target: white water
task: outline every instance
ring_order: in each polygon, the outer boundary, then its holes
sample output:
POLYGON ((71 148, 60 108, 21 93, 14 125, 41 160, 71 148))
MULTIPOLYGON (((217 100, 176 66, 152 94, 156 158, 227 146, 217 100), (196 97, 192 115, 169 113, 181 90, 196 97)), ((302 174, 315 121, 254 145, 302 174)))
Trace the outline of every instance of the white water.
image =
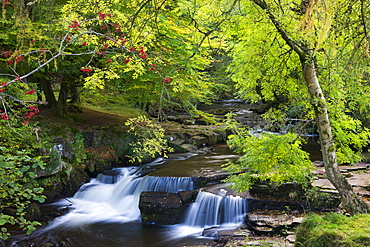
MULTIPOLYGON (((152 177, 150 176, 138 177, 136 167, 130 168, 117 168, 104 174, 100 175, 95 179, 81 187, 79 191, 69 200, 73 202, 69 213, 61 217, 56 218, 49 226, 44 229, 46 231, 53 229, 59 226, 66 227, 81 227, 87 224, 91 224, 99 222, 107 222, 126 223, 136 221, 140 221, 140 211, 138 207, 141 191, 152 191, 175 192, 183 190, 187 191, 194 189, 192 178, 184 177, 152 177)), ((200 235, 204 227, 217 226, 233 223, 233 224, 241 224, 247 211, 246 200, 239 197, 231 196, 220 196, 201 191, 198 195, 196 201, 192 203, 187 212, 185 223, 174 227, 172 236, 181 237, 189 235, 200 235)))
POLYGON ((187 216, 185 221, 185 225, 204 228, 205 227, 215 226, 227 224, 239 224, 243 222, 245 214, 247 213, 247 201, 239 196, 224 196, 224 197, 207 192, 200 191, 197 196, 196 200, 190 207, 187 212, 187 216))
POLYGON ((138 207, 141 191, 154 191, 175 192, 183 190, 194 190, 192 178, 182 177, 152 177, 148 176, 140 177, 135 173, 139 170, 135 167, 128 168, 119 168, 114 171, 119 174, 112 177, 101 175, 81 187, 74 197, 68 200, 73 202, 71 208, 73 209, 66 215, 58 218, 52 222, 46 230, 49 230, 60 225, 67 226, 76 226, 84 224, 104 221, 107 222, 119 222, 123 223, 127 222, 140 220, 140 211, 138 207))
MULTIPOLYGON (((167 159, 159 158, 148 164, 139 167, 125 168, 117 168, 104 172, 90 182, 81 187, 74 197, 54 203, 61 211, 68 212, 63 216, 58 217, 46 225, 27 236, 23 234, 15 235, 10 240, 13 246, 46 245, 51 243, 56 246, 63 242, 63 245, 71 247, 83 247, 87 246, 102 247, 120 247, 124 246, 137 247, 159 247, 190 246, 202 245, 211 238, 216 237, 222 229, 235 229, 238 224, 220 223, 216 221, 219 225, 204 230, 206 224, 193 224, 189 225, 181 224, 171 226, 149 225, 141 223, 138 205, 139 197, 142 190, 167 190, 172 191, 193 189, 192 179, 183 177, 201 176, 205 174, 216 174, 222 168, 214 169, 217 164, 213 161, 216 156, 219 161, 219 165, 223 164, 225 158, 231 151, 223 145, 215 147, 215 151, 208 153, 201 152, 197 153, 173 154, 167 159), (149 172, 156 177, 142 176, 143 172, 149 172), (206 167, 211 163, 211 168, 206 167)), ((225 197, 226 191, 222 185, 204 188, 207 190, 225 197)), ((54 214, 55 206, 46 205, 45 211, 52 210, 50 215, 54 214)), ((211 203, 210 209, 206 209, 206 213, 212 214, 214 207, 211 203)), ((239 224, 243 220, 236 220, 239 224)))

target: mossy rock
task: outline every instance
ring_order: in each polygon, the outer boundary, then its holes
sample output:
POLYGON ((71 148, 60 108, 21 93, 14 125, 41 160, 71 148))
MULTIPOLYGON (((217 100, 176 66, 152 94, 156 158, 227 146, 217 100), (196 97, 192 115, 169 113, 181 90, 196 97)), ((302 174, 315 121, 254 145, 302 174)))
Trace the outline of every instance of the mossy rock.
POLYGON ((50 154, 45 158, 43 160, 46 164, 45 169, 42 169, 38 167, 35 171, 36 177, 40 178, 41 177, 46 177, 54 175, 58 173, 64 169, 65 168, 65 164, 62 160, 60 155, 59 154, 55 149, 51 149, 50 152, 50 154))
POLYGON ((177 153, 181 153, 188 152, 188 150, 186 149, 181 145, 171 142, 170 141, 168 145, 172 148, 173 148, 174 152, 177 153))
POLYGON ((66 173, 64 171, 53 176, 48 177, 39 179, 39 181, 40 185, 44 188, 43 195, 46 196, 46 203, 51 203, 51 202, 55 201, 55 199, 61 196, 61 194, 66 182, 68 181, 68 177, 66 173))
POLYGON ((82 185, 90 180, 90 178, 86 172, 78 169, 79 170, 76 170, 72 171, 68 179, 68 181, 65 185, 62 191, 63 195, 67 196, 65 197, 70 197, 74 195, 82 185))
POLYGON ((368 247, 370 243, 370 230, 369 226, 370 218, 370 214, 357 215, 350 217, 341 214, 332 213, 322 216, 312 214, 306 217, 297 229, 296 236, 296 242, 295 246, 315 247, 340 246, 348 246, 368 247))
POLYGON ((87 153, 87 158, 84 163, 84 164, 89 175, 94 176, 98 173, 111 169, 113 164, 117 161, 118 157, 115 152, 114 150, 109 147, 94 147, 90 148, 86 148, 85 151, 86 155, 87 153))
POLYGON ((183 194, 181 197, 178 193, 160 192, 154 192, 151 191, 147 192, 142 192, 140 196, 139 209, 140 207, 142 222, 149 224, 155 223, 161 225, 171 225, 181 223, 185 212, 188 206, 189 205, 182 200, 186 198, 185 201, 189 201, 194 198, 192 194, 187 195, 183 194))

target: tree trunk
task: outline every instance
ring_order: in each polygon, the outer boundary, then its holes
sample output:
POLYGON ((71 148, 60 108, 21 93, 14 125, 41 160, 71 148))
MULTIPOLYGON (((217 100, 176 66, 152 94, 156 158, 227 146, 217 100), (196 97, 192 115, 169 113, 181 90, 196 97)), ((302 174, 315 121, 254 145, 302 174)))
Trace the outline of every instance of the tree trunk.
POLYGON ((45 101, 47 102, 48 106, 52 108, 56 106, 57 102, 51 85, 50 80, 47 79, 42 76, 40 77, 38 77, 39 83, 44 93, 45 97, 45 101))
POLYGON ((320 140, 320 143, 325 167, 326 175, 329 180, 339 192, 342 200, 340 207, 344 209, 351 214, 362 213, 370 213, 369 206, 358 197, 354 192, 352 187, 346 179, 342 175, 338 166, 335 147, 330 123, 326 105, 326 100, 322 92, 318 79, 314 62, 311 57, 309 60, 303 59, 301 60, 303 68, 303 74, 311 99, 311 104, 314 108, 316 119, 320 140))
POLYGON ((66 116, 67 114, 67 103, 68 89, 69 91, 68 84, 66 83, 61 83, 60 86, 59 94, 58 98, 57 107, 56 105, 55 111, 58 115, 62 116, 66 116))
POLYGON ((77 83, 73 83, 71 86, 71 101, 70 101, 71 103, 80 104, 81 102, 80 94, 77 83))

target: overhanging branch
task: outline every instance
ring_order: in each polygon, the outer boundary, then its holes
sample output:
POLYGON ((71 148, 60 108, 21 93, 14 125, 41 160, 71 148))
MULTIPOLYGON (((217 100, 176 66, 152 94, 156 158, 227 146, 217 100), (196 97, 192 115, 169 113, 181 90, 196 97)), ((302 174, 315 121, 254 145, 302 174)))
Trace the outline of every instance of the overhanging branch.
POLYGON ((258 5, 261 9, 265 10, 269 18, 277 30, 280 35, 287 44, 288 45, 298 54, 301 59, 305 60, 306 56, 308 55, 307 53, 307 49, 299 44, 295 41, 289 36, 287 31, 284 28, 281 22, 278 21, 276 17, 271 10, 270 6, 263 0, 250 0, 253 2, 258 5))

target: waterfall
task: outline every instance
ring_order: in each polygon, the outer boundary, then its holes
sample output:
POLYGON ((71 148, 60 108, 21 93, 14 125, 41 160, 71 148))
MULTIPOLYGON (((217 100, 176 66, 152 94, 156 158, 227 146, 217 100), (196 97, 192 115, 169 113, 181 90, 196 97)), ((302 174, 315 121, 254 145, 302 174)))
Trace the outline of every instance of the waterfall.
POLYGON ((104 175, 100 176, 96 179, 85 185, 77 192, 73 198, 85 201, 100 202, 104 202, 108 203, 123 213, 127 212, 127 208, 137 208, 135 216, 139 217, 140 213, 138 207, 139 198, 142 191, 158 191, 175 193, 182 190, 186 191, 194 189, 193 181, 192 178, 186 177, 156 177, 146 176, 137 178, 134 168, 120 168, 121 172, 120 174, 109 177, 110 176, 104 175))
MULTIPOLYGON (((192 200, 199 181, 199 177, 190 177, 205 173, 218 174, 218 170, 213 170, 216 165, 213 159, 215 154, 211 153, 197 158, 192 161, 187 161, 195 152, 188 154, 175 154, 165 166, 157 166, 169 160, 157 159, 151 163, 137 167, 116 168, 103 172, 82 186, 72 198, 62 199, 54 203, 63 215, 49 222, 36 231, 30 236, 26 236, 22 239, 16 239, 14 243, 22 241, 27 244, 32 243, 40 243, 40 246, 50 243, 57 244, 64 242, 69 246, 134 246, 138 247, 155 246, 176 246, 202 244, 204 239, 199 236, 215 237, 224 229, 236 228, 239 223, 243 222, 246 211, 246 200, 239 197, 227 196, 228 190, 225 184, 215 184, 206 186, 203 190, 211 191, 219 196, 203 191, 199 193, 195 203, 187 203, 192 200), (172 211, 178 213, 175 217, 184 217, 182 223, 170 226, 153 225, 141 224, 139 204, 140 196, 143 191, 154 191, 175 193, 179 191, 190 191, 186 193, 171 194, 167 197, 163 197, 163 205, 156 207, 158 214, 167 213, 165 217, 172 217, 172 211), (171 203, 173 198, 178 198, 176 205, 171 203)), ((224 162, 226 152, 222 151, 217 159, 224 162)), ((147 193, 157 200, 156 194, 163 195, 167 193, 147 193)))
POLYGON ((70 207, 71 211, 66 215, 55 220, 49 228, 53 228, 59 225, 78 225, 103 221, 122 222, 126 222, 135 221, 140 219, 140 211, 138 207, 141 191, 154 191, 175 192, 183 190, 193 190, 194 187, 192 178, 186 177, 155 177, 149 176, 139 177, 138 172, 139 168, 135 167, 126 167, 124 168, 118 168, 105 172, 81 187, 71 199, 73 203, 70 207))
POLYGON ((242 223, 247 212, 247 201, 239 196, 221 196, 213 194, 208 192, 200 191, 194 203, 192 203, 187 212, 185 223, 185 225, 197 227, 215 226, 230 223, 242 223))
MULTIPOLYGON (((130 167, 128 168, 117 168, 106 172, 81 187, 71 200, 74 203, 69 207, 71 211, 63 217, 57 218, 49 228, 53 228, 59 225, 71 226, 75 226, 98 222, 120 222, 122 223, 136 221, 140 220, 140 216, 139 201, 141 192, 146 191, 153 191, 170 192, 175 193, 179 191, 190 191, 195 189, 192 177, 167 177, 139 176, 137 167, 130 167)), ((202 191, 199 192, 195 202, 190 205, 187 211, 184 226, 188 227, 203 228, 211 226, 216 226, 230 223, 237 224, 242 223, 247 210, 247 205, 246 200, 238 196, 226 195, 226 191, 222 192, 222 188, 219 192, 222 196, 202 191)))

